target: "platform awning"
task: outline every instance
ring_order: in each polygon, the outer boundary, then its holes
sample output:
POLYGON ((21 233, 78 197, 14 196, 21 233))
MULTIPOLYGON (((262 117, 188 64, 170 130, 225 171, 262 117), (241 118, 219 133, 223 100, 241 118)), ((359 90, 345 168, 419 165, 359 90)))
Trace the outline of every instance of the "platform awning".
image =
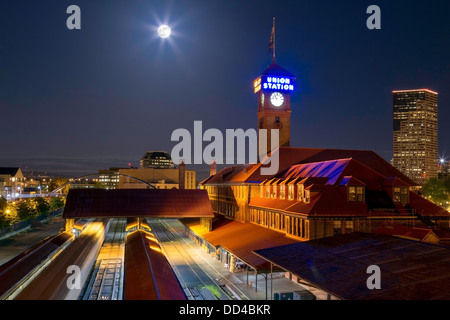
POLYGON ((63 218, 107 218, 130 217, 142 217, 147 218, 151 217, 168 218, 201 217, 212 217, 214 216, 209 198, 206 190, 190 189, 122 189, 107 190, 103 189, 71 189, 69 192, 63 214, 63 218))
POLYGON ((283 234, 250 223, 244 224, 223 218, 216 222, 215 227, 211 232, 201 231, 199 224, 198 219, 182 219, 181 221, 198 235, 216 247, 221 247, 237 257, 237 258, 258 271, 265 271, 270 270, 270 264, 264 259, 254 254, 253 251, 256 250, 295 243, 299 241, 288 238, 283 234))

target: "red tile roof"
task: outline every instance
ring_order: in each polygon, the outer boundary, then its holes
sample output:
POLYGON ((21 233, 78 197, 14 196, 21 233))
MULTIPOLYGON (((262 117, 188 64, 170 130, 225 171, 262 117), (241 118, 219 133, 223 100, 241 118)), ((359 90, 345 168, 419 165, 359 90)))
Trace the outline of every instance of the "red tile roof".
POLYGON ((417 194, 413 192, 410 192, 410 201, 409 205, 416 210, 417 215, 424 216, 447 217, 450 219, 450 213, 445 209, 437 205, 417 194))
POLYGON ((392 226, 380 226, 373 232, 377 234, 382 234, 396 236, 400 236, 419 240, 420 241, 424 240, 427 236, 432 235, 436 236, 432 229, 412 227, 399 225, 396 224, 392 226))
MULTIPOLYGON (((382 158, 372 151, 337 149, 305 148, 300 148, 280 147, 272 152, 278 156, 279 162, 279 169, 277 175, 287 170, 293 165, 332 161, 351 158, 361 163, 377 172, 382 176, 387 177, 397 177, 410 185, 418 185, 382 158)), ((234 166, 223 169, 214 176, 207 178, 202 183, 210 184, 232 182, 259 183, 271 177, 270 176, 262 175, 260 170, 263 164, 259 163, 258 164, 234 166)))
MULTIPOLYGON (((269 270, 270 266, 265 260, 255 255, 253 250, 294 243, 298 241, 286 237, 284 234, 260 227, 250 223, 244 224, 234 221, 222 218, 222 222, 212 231, 199 234, 206 240, 216 247, 222 247, 234 255, 240 260, 254 268, 260 270, 262 269, 269 270)), ((199 222, 182 220, 190 228, 199 222)))

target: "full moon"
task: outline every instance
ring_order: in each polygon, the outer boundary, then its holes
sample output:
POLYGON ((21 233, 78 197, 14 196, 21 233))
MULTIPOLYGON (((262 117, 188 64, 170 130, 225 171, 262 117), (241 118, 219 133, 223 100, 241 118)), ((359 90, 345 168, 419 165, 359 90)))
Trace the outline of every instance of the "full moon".
POLYGON ((171 32, 171 30, 169 26, 165 25, 161 25, 158 29, 158 35, 162 38, 166 38, 170 36, 171 32))

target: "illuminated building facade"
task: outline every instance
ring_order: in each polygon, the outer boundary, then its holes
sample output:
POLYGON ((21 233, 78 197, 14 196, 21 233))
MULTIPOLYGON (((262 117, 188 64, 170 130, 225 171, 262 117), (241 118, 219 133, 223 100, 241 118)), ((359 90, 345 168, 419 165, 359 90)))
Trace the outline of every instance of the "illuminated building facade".
POLYGON ((22 189, 23 187, 24 177, 20 168, 0 167, 0 196, 1 196, 8 200, 12 200, 21 195, 23 190, 22 189))
POLYGON ((418 89, 416 90, 409 90, 393 91, 393 165, 403 173, 420 185, 430 178, 437 178, 438 172, 438 93, 427 89, 418 89))
POLYGON ((447 211, 433 204, 410 190, 414 182, 393 167, 372 151, 300 148, 281 147, 275 152, 279 152, 280 168, 278 173, 269 177, 260 175, 261 164, 229 167, 224 169, 204 180, 201 184, 208 192, 214 213, 244 223, 250 223, 282 233, 288 237, 303 241, 356 231, 371 232, 381 225, 393 223, 411 226, 423 226, 431 222, 448 227, 450 217, 447 211))
POLYGON ((111 168, 108 170, 99 170, 99 183, 100 187, 108 189, 144 189, 148 187, 143 181, 149 183, 159 189, 180 189, 196 189, 197 185, 196 178, 196 171, 192 170, 186 170, 182 165, 178 168, 165 169, 149 168, 111 168))

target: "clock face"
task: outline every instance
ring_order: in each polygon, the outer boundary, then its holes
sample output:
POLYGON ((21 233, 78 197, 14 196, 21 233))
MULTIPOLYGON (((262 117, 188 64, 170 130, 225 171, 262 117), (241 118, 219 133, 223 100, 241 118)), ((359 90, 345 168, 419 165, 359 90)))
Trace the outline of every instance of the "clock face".
POLYGON ((282 106, 284 102, 284 97, 281 93, 277 92, 273 93, 272 94, 270 97, 270 101, 273 106, 278 107, 282 106))

